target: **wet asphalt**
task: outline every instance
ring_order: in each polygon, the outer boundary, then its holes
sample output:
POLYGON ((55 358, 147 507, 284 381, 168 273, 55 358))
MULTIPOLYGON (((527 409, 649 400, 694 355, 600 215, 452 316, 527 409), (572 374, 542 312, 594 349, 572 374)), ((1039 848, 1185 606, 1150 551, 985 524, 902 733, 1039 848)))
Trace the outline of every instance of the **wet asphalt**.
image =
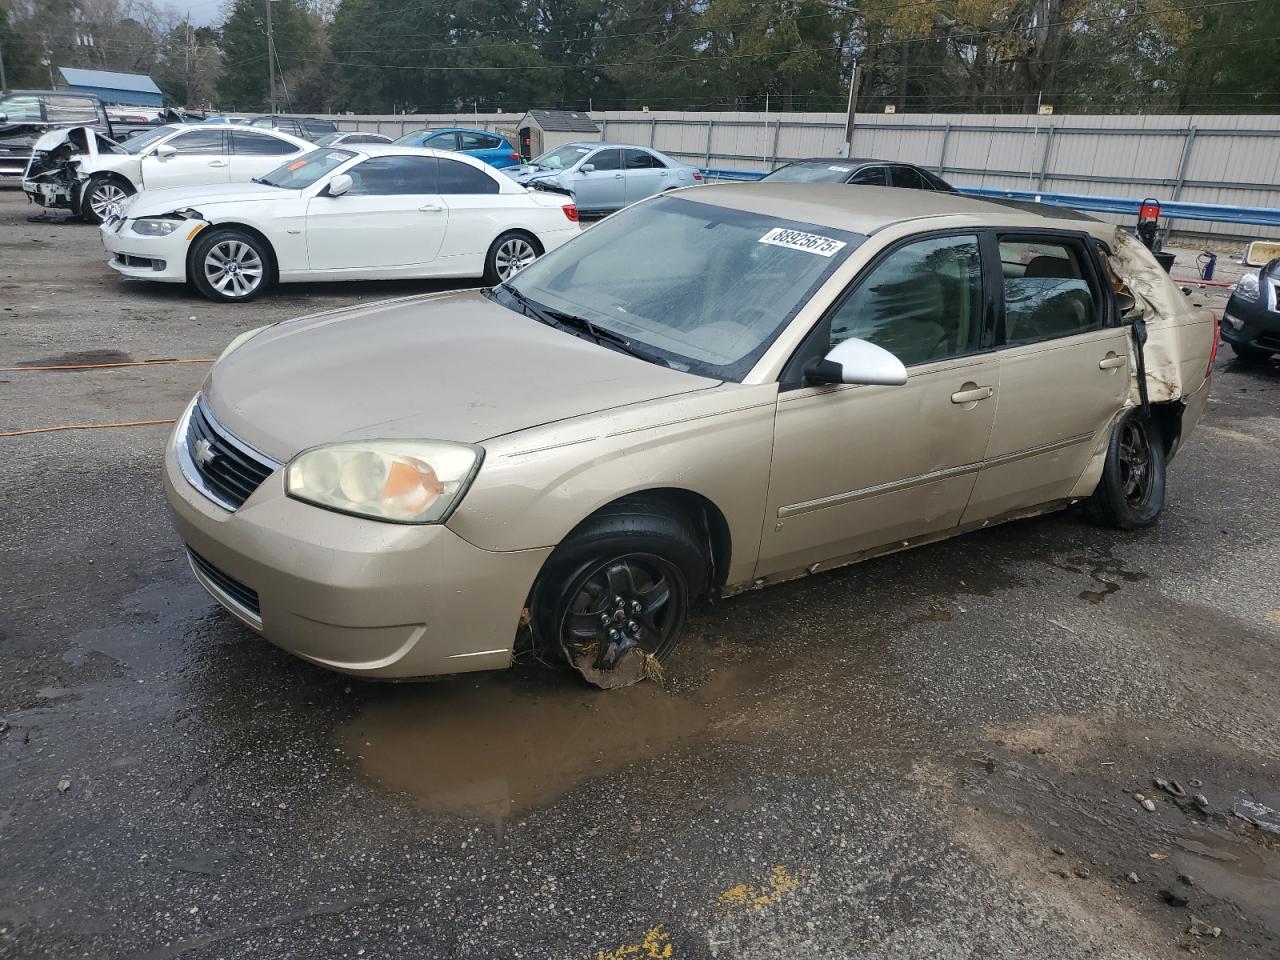
MULTIPOLYGON (((412 684, 369 683, 320 671, 277 651, 223 613, 194 582, 168 523, 159 481, 165 425, 0 436, 0 958, 11 958, 775 958, 1280 957, 1280 838, 1241 819, 1242 801, 1280 809, 1280 546, 1275 491, 1280 475, 1280 366, 1243 368, 1223 349, 1205 421, 1170 468, 1168 509, 1158 527, 1130 534, 1093 528, 1071 513, 1017 523, 700 608, 665 682, 605 693, 530 658, 510 671, 412 684), (1178 781, 1186 798, 1152 786, 1155 777, 1178 781)), ((236 333, 273 319, 440 286, 398 283, 294 286, 243 308, 212 305, 179 288, 122 282, 107 268, 93 227, 31 223, 19 193, 0 187, 0 367, 213 357, 236 333)), ((0 370, 0 433, 46 426, 173 418, 201 382, 206 363, 61 371, 0 370)))

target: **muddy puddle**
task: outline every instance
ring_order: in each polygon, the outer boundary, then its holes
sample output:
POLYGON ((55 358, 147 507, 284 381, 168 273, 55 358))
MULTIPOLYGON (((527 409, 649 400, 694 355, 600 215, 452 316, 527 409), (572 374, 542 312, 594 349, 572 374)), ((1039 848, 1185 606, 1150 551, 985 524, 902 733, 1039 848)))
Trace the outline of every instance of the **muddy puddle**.
POLYGON ((388 688, 338 732, 338 746, 381 786, 411 795, 421 806, 434 812, 501 819, 552 803, 574 786, 710 735, 758 691, 772 671, 763 665, 740 664, 719 668, 700 685, 642 683, 610 692, 585 687, 571 674, 530 667, 499 674, 448 678, 428 684, 388 688))
POLYGON ((1280 849, 1248 836, 1198 829, 1185 832, 1174 839, 1171 860, 1177 871, 1192 880, 1190 895, 1194 900, 1198 894, 1206 894, 1228 903, 1275 934, 1280 934, 1280 849))

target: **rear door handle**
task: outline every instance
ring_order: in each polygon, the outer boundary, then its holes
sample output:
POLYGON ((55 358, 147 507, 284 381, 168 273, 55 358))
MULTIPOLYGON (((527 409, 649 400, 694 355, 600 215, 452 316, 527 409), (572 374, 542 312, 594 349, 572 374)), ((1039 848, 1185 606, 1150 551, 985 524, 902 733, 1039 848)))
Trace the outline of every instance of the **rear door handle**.
POLYGON ((218 160, 214 160, 207 163, 211 167, 223 167, 227 165, 226 161, 218 160))
POLYGON ((418 209, 423 212, 440 212, 444 209, 441 205, 428 203, 421 206, 418 209))
POLYGON ((1113 352, 1109 351, 1104 358, 1099 361, 1098 365, 1100 369, 1107 370, 1117 368, 1125 364, 1127 360, 1127 356, 1118 356, 1113 352))
POLYGON ((951 395, 951 403, 960 404, 972 403, 989 398, 993 395, 993 388, 989 386, 980 386, 970 383, 963 386, 961 390, 951 395))

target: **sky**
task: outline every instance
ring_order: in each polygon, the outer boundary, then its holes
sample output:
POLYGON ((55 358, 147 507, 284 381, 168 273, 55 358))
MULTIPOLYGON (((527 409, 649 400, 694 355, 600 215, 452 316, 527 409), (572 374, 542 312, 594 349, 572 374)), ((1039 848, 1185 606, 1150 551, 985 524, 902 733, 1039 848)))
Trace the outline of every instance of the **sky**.
POLYGON ((173 12, 177 17, 183 17, 189 10, 192 23, 198 26, 205 26, 213 24, 221 19, 221 10, 224 4, 225 0, 174 0, 156 0, 157 6, 173 12))

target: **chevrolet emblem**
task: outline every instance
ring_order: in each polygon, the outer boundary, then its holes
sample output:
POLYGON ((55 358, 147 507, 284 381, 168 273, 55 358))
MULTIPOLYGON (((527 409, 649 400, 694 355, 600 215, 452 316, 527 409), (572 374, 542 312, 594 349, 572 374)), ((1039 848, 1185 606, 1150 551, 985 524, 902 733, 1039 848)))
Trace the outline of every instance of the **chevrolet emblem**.
POLYGON ((207 466, 215 459, 217 455, 214 451, 210 442, 204 438, 199 438, 195 445, 195 460, 201 466, 207 466))

